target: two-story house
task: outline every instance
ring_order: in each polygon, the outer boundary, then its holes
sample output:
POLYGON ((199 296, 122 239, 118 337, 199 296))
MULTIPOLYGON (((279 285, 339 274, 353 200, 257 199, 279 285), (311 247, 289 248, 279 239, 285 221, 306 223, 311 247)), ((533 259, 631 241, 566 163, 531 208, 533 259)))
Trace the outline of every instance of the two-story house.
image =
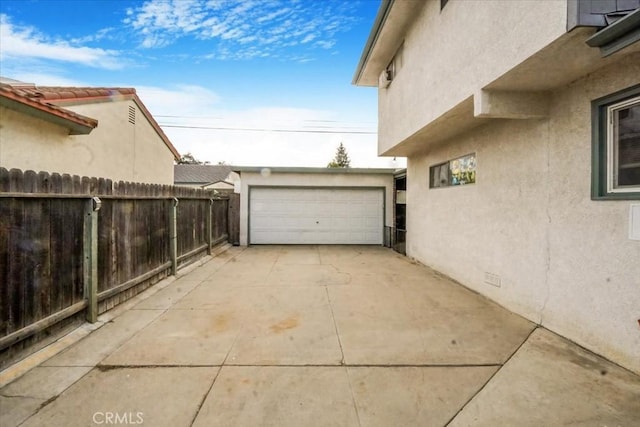
POLYGON ((380 156, 407 156, 407 255, 446 274, 504 306, 636 372, 640 372, 640 141, 640 0, 465 1, 461 0, 383 0, 353 80, 356 85, 378 87, 380 156))

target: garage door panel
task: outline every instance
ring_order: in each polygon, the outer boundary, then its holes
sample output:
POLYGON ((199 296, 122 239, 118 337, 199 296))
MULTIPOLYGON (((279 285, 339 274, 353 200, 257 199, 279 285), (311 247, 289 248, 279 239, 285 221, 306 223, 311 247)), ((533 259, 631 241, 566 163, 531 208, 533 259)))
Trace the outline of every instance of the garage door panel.
POLYGON ((249 233, 250 244, 382 244, 383 226, 384 192, 378 189, 307 189, 285 188, 252 188, 250 192, 249 233))

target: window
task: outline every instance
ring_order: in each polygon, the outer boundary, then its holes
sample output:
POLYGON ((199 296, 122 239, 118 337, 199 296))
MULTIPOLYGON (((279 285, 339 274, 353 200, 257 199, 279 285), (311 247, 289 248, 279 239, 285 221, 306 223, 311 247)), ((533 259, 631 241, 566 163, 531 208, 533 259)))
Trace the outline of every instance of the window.
POLYGON ((404 41, 397 50, 394 56, 390 62, 387 66, 382 72, 379 78, 379 88, 387 88, 395 78, 402 66, 403 60, 403 55, 404 41))
POLYGON ((592 198, 597 199, 640 199, 640 85, 634 87, 600 99, 593 101, 592 106, 593 145, 592 198))
POLYGON ((476 155, 475 153, 464 156, 439 164, 430 167, 430 177, 429 188, 435 188, 471 184, 475 183, 476 179, 476 155))

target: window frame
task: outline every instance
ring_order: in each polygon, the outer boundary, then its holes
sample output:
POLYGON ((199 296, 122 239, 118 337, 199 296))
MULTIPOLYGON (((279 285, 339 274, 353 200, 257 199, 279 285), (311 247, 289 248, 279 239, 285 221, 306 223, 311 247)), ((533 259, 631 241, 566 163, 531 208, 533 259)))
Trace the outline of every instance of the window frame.
POLYGON ((624 188, 614 188, 614 182, 613 178, 615 165, 614 157, 614 144, 612 138, 614 131, 614 126, 610 126, 613 112, 635 102, 636 98, 640 98, 640 84, 619 91, 592 101, 592 175, 591 196, 592 200, 640 200, 640 186, 624 188))
POLYGON ((462 187, 476 184, 477 180, 477 176, 475 177, 473 182, 456 184, 451 183, 453 176, 451 166, 451 162, 473 156, 476 162, 474 171, 477 173, 477 152, 472 152, 467 154, 450 159, 446 161, 433 164, 429 166, 428 181, 428 189, 433 189, 457 187, 462 187), (434 175, 437 168, 438 171, 438 175, 441 175, 441 167, 446 167, 447 173, 447 180, 446 184, 433 185, 435 184, 434 175))

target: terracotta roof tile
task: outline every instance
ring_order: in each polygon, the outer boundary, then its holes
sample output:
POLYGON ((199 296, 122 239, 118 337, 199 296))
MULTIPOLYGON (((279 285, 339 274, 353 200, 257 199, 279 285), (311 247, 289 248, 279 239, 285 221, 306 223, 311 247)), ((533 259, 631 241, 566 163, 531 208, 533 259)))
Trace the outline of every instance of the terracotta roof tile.
POLYGON ((36 98, 54 101, 73 100, 116 97, 121 96, 135 96, 137 91, 133 88, 117 88, 95 87, 58 87, 36 86, 23 86, 14 88, 26 96, 36 98))
POLYGON ((3 104, 7 104, 13 102, 27 107, 32 109, 31 111, 37 110, 63 121, 61 124, 65 125, 71 129, 77 131, 81 129, 81 133, 89 133, 91 129, 97 127, 98 121, 92 118, 81 115, 67 109, 56 106, 37 98, 34 98, 25 94, 22 87, 16 87, 6 84, 0 84, 0 96, 6 100, 3 104))

